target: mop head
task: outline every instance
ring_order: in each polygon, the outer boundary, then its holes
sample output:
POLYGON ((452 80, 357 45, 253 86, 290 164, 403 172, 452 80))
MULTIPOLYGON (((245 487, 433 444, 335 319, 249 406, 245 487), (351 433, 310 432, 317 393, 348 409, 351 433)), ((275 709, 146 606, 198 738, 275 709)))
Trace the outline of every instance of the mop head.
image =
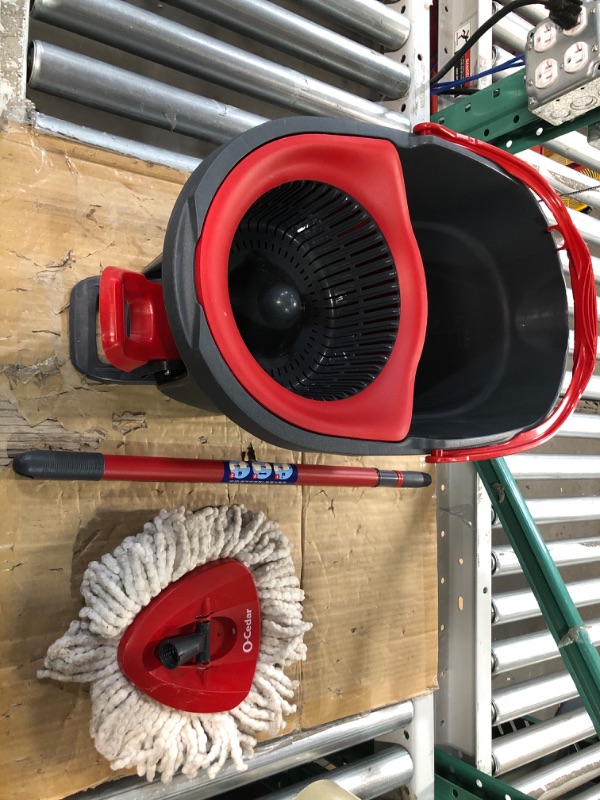
POLYGON ((302 620, 303 591, 295 574, 289 542, 275 522, 266 520, 264 514, 248 511, 242 506, 208 507, 194 513, 188 510, 163 511, 138 534, 127 538, 113 552, 90 564, 84 573, 81 590, 86 605, 64 635, 50 646, 38 677, 91 684, 92 719, 90 729, 97 750, 110 762, 112 769, 135 768, 138 774, 152 780, 158 771, 167 783, 179 769, 190 778, 205 768, 212 779, 229 757, 239 771, 246 769, 244 760, 252 757, 258 732, 278 733, 284 725, 284 717, 296 710, 291 703, 296 685, 283 670, 306 656, 303 634, 313 626, 302 620), (129 681, 121 671, 117 661, 117 650, 121 637, 141 609, 170 584, 197 567, 222 558, 236 558, 251 571, 258 592, 262 620, 260 652, 251 691, 242 703, 230 711, 215 713, 191 713, 170 708, 150 698, 129 681))

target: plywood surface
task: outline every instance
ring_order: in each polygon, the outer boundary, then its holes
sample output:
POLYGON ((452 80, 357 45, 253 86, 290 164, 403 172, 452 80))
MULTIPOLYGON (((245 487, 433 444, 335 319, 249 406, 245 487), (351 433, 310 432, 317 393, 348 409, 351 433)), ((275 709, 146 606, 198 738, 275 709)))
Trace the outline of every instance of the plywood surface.
MULTIPOLYGON (((435 502, 432 489, 413 491, 155 484, 34 482, 15 477, 9 466, 11 456, 24 449, 43 446, 117 453, 212 458, 239 458, 252 445, 258 459, 337 463, 372 463, 365 461, 286 452, 259 441, 224 418, 174 403, 150 387, 102 386, 87 380, 73 369, 68 356, 68 309, 70 289, 81 279, 111 264, 140 270, 161 251, 166 222, 185 175, 14 128, 0 135, 0 202, 2 214, 0 257, 0 502, 3 512, 0 540, 2 560, 0 662, 1 671, 0 786, 10 786, 12 798, 55 800, 115 776, 96 752, 88 735, 89 697, 86 687, 36 680, 46 648, 64 629, 80 608, 79 584, 85 566, 137 530, 162 507, 241 503, 277 519, 295 546, 295 562, 307 594, 305 613, 315 626, 308 638, 309 658, 302 667, 298 714, 290 721, 290 728, 308 727, 421 694, 434 687, 436 668, 435 502)), ((385 459, 375 465, 420 469, 419 459, 385 459)))

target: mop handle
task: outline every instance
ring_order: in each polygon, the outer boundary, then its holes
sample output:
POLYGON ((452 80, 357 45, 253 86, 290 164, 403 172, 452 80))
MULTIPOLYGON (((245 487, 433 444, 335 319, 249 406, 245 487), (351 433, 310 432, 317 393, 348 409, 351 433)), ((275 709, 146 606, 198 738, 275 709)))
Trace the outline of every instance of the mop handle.
POLYGON ((430 473, 414 471, 382 470, 376 468, 279 463, 251 461, 228 461, 110 455, 96 453, 32 450, 16 456, 13 461, 13 470, 19 474, 31 478, 61 480, 111 480, 167 482, 239 483, 280 485, 285 484, 320 486, 381 487, 416 488, 429 486, 432 481, 430 473))

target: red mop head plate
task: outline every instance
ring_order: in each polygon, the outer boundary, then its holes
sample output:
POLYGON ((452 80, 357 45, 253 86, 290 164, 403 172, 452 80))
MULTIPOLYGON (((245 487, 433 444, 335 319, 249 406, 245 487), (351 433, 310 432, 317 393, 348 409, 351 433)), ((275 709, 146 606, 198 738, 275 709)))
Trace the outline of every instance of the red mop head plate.
POLYGON ((260 647, 260 607, 255 584, 251 572, 238 560, 224 559, 198 567, 165 588, 140 612, 122 636, 118 649, 118 662, 121 670, 140 690, 164 705, 185 711, 209 713, 229 710, 242 703, 251 689, 260 647))

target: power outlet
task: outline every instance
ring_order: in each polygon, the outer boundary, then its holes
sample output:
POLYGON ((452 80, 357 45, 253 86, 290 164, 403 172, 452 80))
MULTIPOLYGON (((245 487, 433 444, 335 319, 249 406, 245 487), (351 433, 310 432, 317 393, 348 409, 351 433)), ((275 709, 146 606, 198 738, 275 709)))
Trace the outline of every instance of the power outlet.
POLYGON ((545 89, 553 84, 556 80, 558 76, 558 63, 555 59, 549 58, 546 59, 537 66, 535 73, 535 85, 537 89, 545 89))
POLYGON ((583 7, 579 15, 577 24, 573 28, 563 31, 564 35, 569 37, 573 37, 577 35, 586 27, 587 23, 587 11, 586 7, 583 7))
POLYGON ((526 69, 525 80, 529 110, 552 125, 559 125, 582 116, 589 111, 600 107, 600 0, 582 0, 576 25, 570 30, 565 30, 548 19, 542 19, 528 35, 526 49, 526 69))
POLYGON ((589 49, 588 44, 582 41, 578 41, 572 45, 566 50, 564 58, 564 66, 565 72, 572 74, 584 68, 589 61, 589 49))
POLYGON ((535 52, 543 52, 551 48, 556 43, 558 35, 558 30, 555 24, 549 20, 548 20, 535 29, 533 40, 534 48, 535 52))

